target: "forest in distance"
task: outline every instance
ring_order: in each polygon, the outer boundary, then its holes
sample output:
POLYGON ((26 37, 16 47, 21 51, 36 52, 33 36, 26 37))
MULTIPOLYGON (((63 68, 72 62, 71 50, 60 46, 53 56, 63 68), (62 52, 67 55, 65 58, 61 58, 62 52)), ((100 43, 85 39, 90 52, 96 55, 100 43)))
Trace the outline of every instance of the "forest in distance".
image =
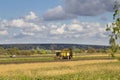
MULTIPOLYGON (((82 45, 64 44, 65 45, 61 44, 55 44, 57 45, 49 44, 38 44, 40 45, 36 44, 16 44, 12 45, 12 44, 10 45, 4 45, 0 46, 0 55, 27 55, 42 54, 54 54, 57 52, 55 51, 60 51, 66 48, 71 48, 73 53, 110 53, 111 51, 109 47, 108 46, 104 46, 90 45, 82 45)), ((119 50, 118 52, 120 52, 119 50)))
POLYGON ((93 45, 79 44, 0 44, 0 47, 7 49, 8 48, 17 48, 21 50, 29 50, 39 48, 49 50, 54 48, 56 50, 60 50, 64 48, 73 48, 76 47, 74 48, 88 49, 90 47, 97 49, 104 49, 104 50, 108 48, 109 48, 109 46, 103 45, 93 45))

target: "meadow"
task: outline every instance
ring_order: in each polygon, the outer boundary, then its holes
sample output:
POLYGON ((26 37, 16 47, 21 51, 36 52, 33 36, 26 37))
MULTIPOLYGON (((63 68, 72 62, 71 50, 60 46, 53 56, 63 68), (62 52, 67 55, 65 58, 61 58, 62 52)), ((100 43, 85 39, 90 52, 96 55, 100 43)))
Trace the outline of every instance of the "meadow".
MULTIPOLYGON (((36 54, 38 55, 34 54, 36 55, 25 56, 21 56, 17 55, 16 57, 12 58, 7 55, 7 56, 2 55, 4 56, 0 55, 0 64, 7 64, 10 63, 8 64, 13 63, 26 63, 41 62, 51 62, 58 61, 63 61, 61 60, 55 57, 57 56, 54 54, 38 54, 40 55, 36 54)), ((69 60, 69 61, 84 60, 95 60, 108 59, 112 59, 110 55, 101 53, 97 54, 98 53, 91 54, 83 53, 81 54, 75 54, 73 55, 73 59, 69 60)), ((64 61, 68 61, 66 60, 62 60, 64 61)), ((116 55, 119 56, 120 56, 120 55, 116 55)))
MULTIPOLYGON (((0 67, 0 80, 120 80, 120 61, 116 59, 95 59, 97 60, 93 59, 94 60, 90 59, 92 60, 85 60, 67 61, 45 62, 31 63, 13 64, 1 64, 0 67)), ((85 57, 88 58, 88 56, 91 58, 93 57, 99 56, 97 57, 104 56, 105 58, 105 55, 97 54, 92 54, 94 55, 87 55, 85 56, 81 55, 81 57, 85 57)), ((108 57, 107 54, 106 56, 108 57)))

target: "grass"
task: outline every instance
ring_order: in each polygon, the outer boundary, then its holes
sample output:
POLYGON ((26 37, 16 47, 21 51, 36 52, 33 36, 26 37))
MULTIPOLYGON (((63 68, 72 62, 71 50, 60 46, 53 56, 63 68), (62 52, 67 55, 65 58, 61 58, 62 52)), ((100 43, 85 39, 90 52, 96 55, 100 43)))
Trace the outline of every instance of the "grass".
POLYGON ((37 63, 32 63, 16 64, 4 64, 0 65, 0 80, 120 80, 120 62, 117 60, 79 60, 81 61, 77 61, 61 62, 53 62, 37 63))
MULTIPOLYGON (((76 54, 74 60, 77 60, 78 58, 78 61, 70 61, 58 62, 54 62, 55 60, 52 55, 41 55, 36 57, 36 56, 27 57, 11 58, 0 58, 0 64, 1 62, 6 63, 21 62, 24 64, 1 64, 0 67, 0 80, 120 80, 120 61, 113 59, 107 59, 111 57, 107 54, 80 54, 76 54), (40 60, 40 63, 23 63, 26 62, 39 62, 40 60), (52 62, 47 62, 49 61, 54 61, 52 62)), ((118 58, 120 55, 118 54, 117 55, 118 58)))
MULTIPOLYGON (((16 58, 4 57, 0 57, 0 63, 4 64, 11 63, 21 63, 36 62, 47 62, 51 61, 49 62, 53 61, 57 61, 55 60, 59 61, 59 59, 55 58, 55 54, 46 54, 42 55, 38 55, 26 56, 17 56, 16 58)), ((107 54, 74 54, 74 58, 71 60, 94 60, 109 59, 113 59, 107 54)))
POLYGON ((32 62, 36 62, 43 61, 41 62, 48 61, 54 61, 54 58, 50 57, 32 57, 28 58, 30 57, 26 58, 25 57, 21 58, 0 58, 0 62, 1 64, 14 63, 23 63, 32 62))

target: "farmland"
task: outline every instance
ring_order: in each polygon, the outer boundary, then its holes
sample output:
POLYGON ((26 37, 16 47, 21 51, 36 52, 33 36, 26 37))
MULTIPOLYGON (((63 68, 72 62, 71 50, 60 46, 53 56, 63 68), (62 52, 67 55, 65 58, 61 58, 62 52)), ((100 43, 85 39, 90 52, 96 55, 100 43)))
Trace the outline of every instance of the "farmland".
MULTIPOLYGON (((1 64, 0 67, 0 80, 34 80, 119 80, 120 78, 120 61, 116 59, 108 59, 110 56, 107 54, 86 54, 82 55, 76 55, 76 56, 73 60, 69 61, 55 61, 55 59, 51 60, 51 62, 49 62, 51 54, 49 57, 47 61, 43 62, 39 60, 40 62, 31 63, 13 64, 14 63, 8 64, 1 64)), ((20 58, 11 58, 14 59, 22 59, 20 58)), ((9 58, 5 58, 6 60, 9 58)), ((33 57, 29 58, 32 59, 33 57)), ((38 59, 40 57, 39 55, 38 59)), ((25 57, 24 59, 26 59, 25 57)), ((44 56, 45 58, 45 55, 44 56)), ((36 58, 35 59, 36 61, 36 58)))
MULTIPOLYGON (((103 60, 108 59, 106 60, 111 59, 112 59, 110 55, 106 54, 101 54, 103 53, 99 54, 95 54, 97 53, 91 54, 87 54, 83 53, 85 54, 75 54, 73 55, 73 59, 69 60, 63 60, 57 59, 55 54, 44 54, 38 55, 24 56, 19 56, 19 55, 14 58, 12 58, 8 56, 0 56, 0 64, 6 64, 10 63, 8 64, 13 63, 26 63, 41 62, 49 62, 64 61, 70 61, 85 60, 98 60, 105 59, 103 60)), ((120 55, 116 55, 119 56, 120 56, 120 55)))

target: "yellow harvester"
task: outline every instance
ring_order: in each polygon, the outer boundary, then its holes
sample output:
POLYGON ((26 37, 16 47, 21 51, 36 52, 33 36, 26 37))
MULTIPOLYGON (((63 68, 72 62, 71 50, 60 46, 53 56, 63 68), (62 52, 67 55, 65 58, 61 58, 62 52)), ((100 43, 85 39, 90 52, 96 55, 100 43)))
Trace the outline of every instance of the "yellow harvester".
POLYGON ((71 48, 64 48, 66 49, 62 49, 60 52, 56 52, 56 56, 60 58, 61 59, 71 59, 73 57, 73 53, 71 48))

